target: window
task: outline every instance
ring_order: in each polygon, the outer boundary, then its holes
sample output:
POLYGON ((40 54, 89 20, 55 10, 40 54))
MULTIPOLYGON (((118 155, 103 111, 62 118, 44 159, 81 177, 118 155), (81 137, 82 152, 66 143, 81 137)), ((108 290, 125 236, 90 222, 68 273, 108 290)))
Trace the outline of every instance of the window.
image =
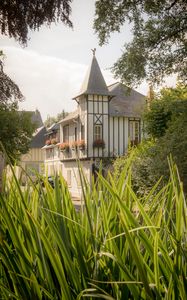
POLYGON ((140 122, 138 121, 132 120, 134 121, 130 120, 129 123, 129 136, 132 147, 133 145, 137 145, 140 141, 140 122))
POLYGON ((69 142, 69 125, 67 125, 63 127, 63 142, 69 142))
POLYGON ((85 138, 85 130, 84 125, 81 124, 81 140, 84 140, 85 138))
POLYGON ((102 125, 95 125, 94 128, 94 141, 97 140, 101 140, 102 138, 102 125))
POLYGON ((71 186, 71 170, 67 170, 67 185, 70 186, 71 186))
POLYGON ((77 127, 75 127, 75 141, 77 141, 77 127))

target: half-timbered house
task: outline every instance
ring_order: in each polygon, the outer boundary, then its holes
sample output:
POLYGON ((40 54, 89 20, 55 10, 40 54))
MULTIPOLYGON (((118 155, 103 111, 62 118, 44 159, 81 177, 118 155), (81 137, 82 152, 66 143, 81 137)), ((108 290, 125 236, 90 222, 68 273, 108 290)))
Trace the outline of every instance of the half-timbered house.
POLYGON ((128 144, 135 145, 140 142, 142 133, 142 127, 141 116, 145 103, 145 96, 133 90, 129 90, 126 86, 121 83, 117 83, 107 86, 94 53, 90 67, 83 82, 80 92, 72 99, 77 102, 77 109, 59 122, 60 128, 59 159, 59 167, 66 181, 73 196, 77 197, 81 197, 81 185, 78 168, 77 159, 81 162, 82 170, 90 183, 95 168, 101 160, 123 155, 128 148, 128 144))

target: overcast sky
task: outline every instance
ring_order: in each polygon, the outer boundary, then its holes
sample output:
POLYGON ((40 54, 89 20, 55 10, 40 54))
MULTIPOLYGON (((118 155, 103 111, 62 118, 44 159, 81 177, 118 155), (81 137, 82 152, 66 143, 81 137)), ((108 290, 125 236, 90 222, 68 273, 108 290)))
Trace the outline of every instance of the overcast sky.
MULTIPOLYGON (((129 25, 123 27, 120 34, 117 33, 112 35, 108 45, 99 47, 97 37, 93 30, 94 8, 94 0, 74 0, 72 6, 72 11, 71 20, 73 21, 74 29, 70 29, 61 24, 53 25, 49 28, 43 27, 38 31, 30 34, 30 39, 26 48, 21 47, 18 42, 1 35, 0 49, 2 49, 6 56, 5 65, 5 71, 19 86, 25 97, 25 101, 21 104, 20 108, 28 110, 34 110, 37 108, 41 113, 44 121, 48 115, 55 116, 63 110, 70 112, 76 108, 76 103, 72 99, 79 91, 87 69, 91 62, 92 58, 91 48, 96 48, 96 57, 101 68, 106 82, 110 84, 116 81, 111 75, 110 68, 116 60, 120 57, 124 43, 131 41, 131 34, 129 25)), ((148 87, 146 83, 144 83, 136 89, 146 95, 148 87)))

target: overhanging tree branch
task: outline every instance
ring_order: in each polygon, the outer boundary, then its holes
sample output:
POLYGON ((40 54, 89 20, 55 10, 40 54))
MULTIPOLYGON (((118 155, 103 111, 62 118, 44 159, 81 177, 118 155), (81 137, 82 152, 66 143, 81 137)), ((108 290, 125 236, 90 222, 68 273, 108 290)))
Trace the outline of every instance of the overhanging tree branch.
POLYGON ((171 1, 165 0, 161 1, 153 0, 140 0, 142 1, 132 0, 127 1, 125 0, 112 0, 108 1, 104 0, 96 0, 96 15, 94 23, 95 30, 98 35, 101 44, 107 43, 111 32, 120 31, 121 26, 127 21, 133 24, 133 41, 124 46, 124 51, 122 55, 115 64, 113 68, 114 75, 122 80, 125 84, 133 86, 138 84, 145 79, 150 80, 154 79, 154 83, 160 83, 164 77, 176 72, 179 78, 185 83, 187 79, 184 70, 187 70, 187 47, 186 43, 187 39, 187 11, 186 0, 179 0, 171 1), (178 63, 178 59, 175 54, 182 50, 183 62, 178 63), (162 70, 159 75, 159 70, 162 70))
POLYGON ((71 4, 72 0, 44 0, 40 1, 36 0, 14 0, 0 0, 0 30, 1 34, 11 37, 15 38, 15 40, 19 41, 22 45, 26 45, 29 37, 29 30, 37 30, 43 25, 47 25, 49 26, 52 22, 56 22, 60 21, 64 24, 72 28, 72 23, 70 19, 71 9, 71 4))

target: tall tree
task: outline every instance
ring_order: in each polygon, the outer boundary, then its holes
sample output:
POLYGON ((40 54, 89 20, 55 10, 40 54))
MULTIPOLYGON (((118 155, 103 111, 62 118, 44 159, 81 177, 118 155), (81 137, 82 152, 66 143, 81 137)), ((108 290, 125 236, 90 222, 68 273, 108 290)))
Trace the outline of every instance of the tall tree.
MULTIPOLYGON (((64 24, 73 27, 69 17, 71 12, 71 5, 72 0, 45 0, 41 1, 35 0, 17 0, 13 1, 9 0, 2 0, 0 3, 0 33, 14 38, 23 45, 26 45, 29 38, 29 30, 38 30, 43 25, 50 25, 51 23, 60 21, 64 24)), ((24 153, 28 150, 28 143, 34 129, 33 125, 29 120, 30 116, 27 114, 19 114, 18 109, 18 102, 23 100, 23 96, 18 86, 4 73, 3 66, 3 54, 0 50, 0 96, 1 94, 0 103, 0 119, 1 124, 0 129, 0 138, 9 154, 15 159, 19 154, 24 153)))
POLYGON ((32 123, 31 118, 32 117, 31 112, 22 112, 16 111, 18 110, 11 106, 8 107, 5 105, 0 104, 0 139, 8 155, 12 162, 19 159, 21 154, 24 154, 28 152, 30 143, 33 133, 36 128, 37 124, 32 123))
POLYGON ((27 44, 29 30, 37 30, 43 25, 49 25, 53 22, 63 21, 62 23, 72 28, 72 23, 69 18, 71 11, 71 5, 72 0, 44 0, 40 1, 36 0, 0 0, 0 30, 1 34, 9 36, 14 38, 22 44, 25 45, 27 44))
POLYGON ((4 57, 5 57, 2 51, 0 51, 0 103, 2 104, 6 104, 7 106, 11 104, 11 105, 14 104, 15 109, 19 101, 21 101, 23 100, 23 96, 18 86, 13 82, 9 76, 4 73, 3 64, 4 57))
POLYGON ((0 96, 1 94, 0 103, 0 140, 3 144, 7 152, 13 160, 19 158, 20 154, 25 153, 28 151, 30 141, 33 133, 37 125, 31 122, 31 117, 32 117, 30 113, 20 113, 18 110, 18 103, 24 99, 22 94, 18 86, 4 73, 3 66, 3 54, 4 53, 0 52, 0 96))
MULTIPOLYGON (((71 11, 70 5, 73 0, 44 0, 40 1, 36 0, 0 0, 0 33, 7 36, 12 37, 23 45, 26 45, 29 38, 29 30, 38 30, 43 25, 49 25, 53 22, 62 21, 62 23, 72 28, 72 23, 69 18, 71 11)), ((18 102, 22 100, 23 98, 22 94, 18 86, 3 72, 3 54, 0 50, 0 96, 1 94, 0 103, 0 140, 4 145, 7 151, 13 159, 17 158, 21 153, 25 153, 28 149, 28 143, 34 129, 33 124, 30 122, 29 115, 25 114, 20 115, 17 111, 18 107, 18 102)), ((1 183, 2 169, 4 164, 4 160, 0 151, 0 189, 1 187, 1 183)))
POLYGON ((154 139, 160 138, 165 135, 166 131, 172 122, 177 118, 183 114, 187 106, 187 88, 183 85, 177 84, 176 88, 163 88, 157 95, 156 93, 154 98, 151 102, 148 110, 144 113, 145 131, 154 139))
POLYGON ((131 86, 139 84, 144 78, 150 81, 159 83, 165 76, 175 73, 186 83, 187 65, 187 5, 186 0, 165 0, 161 1, 157 0, 96 0, 96 15, 94 23, 94 27, 99 37, 101 45, 108 42, 111 32, 120 31, 122 25, 126 22, 131 23, 132 27, 133 38, 131 42, 124 45, 124 50, 122 55, 114 65, 113 70, 116 77, 120 77, 123 82, 131 86))

